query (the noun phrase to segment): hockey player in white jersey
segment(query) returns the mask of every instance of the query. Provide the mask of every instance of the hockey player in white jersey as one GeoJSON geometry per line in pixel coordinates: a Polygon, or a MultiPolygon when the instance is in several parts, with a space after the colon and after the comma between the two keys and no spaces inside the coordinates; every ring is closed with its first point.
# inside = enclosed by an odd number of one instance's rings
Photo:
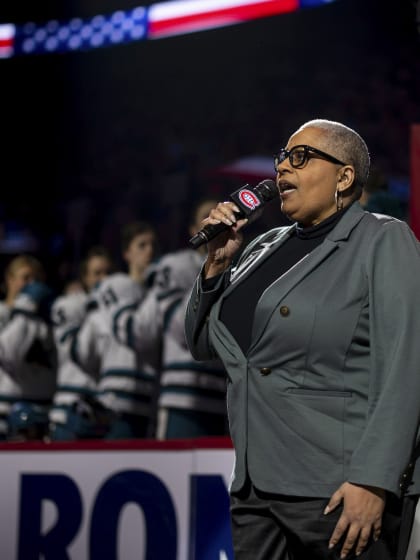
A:
{"type": "Polygon", "coordinates": [[[135,308],[145,296],[147,289],[145,283],[147,270],[153,257],[155,246],[155,232],[149,224],[137,222],[127,226],[122,233],[123,254],[128,266],[128,274],[118,273],[111,275],[101,282],[94,292],[98,305],[97,309],[89,315],[78,333],[74,350],[74,358],[82,368],[90,370],[91,348],[96,348],[100,359],[100,372],[97,390],[97,398],[112,415],[110,427],[105,437],[111,439],[146,437],[151,434],[151,420],[160,355],[156,347],[140,352],[128,344],[123,344],[116,338],[113,320],[114,312],[121,309],[125,311],[135,308]]]}
{"type": "Polygon", "coordinates": [[[93,345],[88,349],[89,357],[89,366],[86,370],[76,364],[72,357],[72,351],[76,335],[87,316],[97,305],[92,294],[94,287],[112,271],[113,265],[112,260],[107,250],[100,246],[95,246],[89,250],[80,267],[80,281],[85,291],[64,294],[56,299],[52,307],[51,316],[55,344],[57,349],[57,387],[54,397],[54,401],[49,413],[49,437],[55,441],[67,441],[102,437],[108,426],[108,416],[96,398],[100,359],[97,348],[93,345]]]}
{"type": "MultiPolygon", "coordinates": [[[[184,329],[184,318],[191,288],[202,264],[202,260],[188,258],[194,254],[192,249],[173,254],[176,259],[176,266],[183,267],[189,261],[190,278],[183,291],[183,296],[172,309],[163,324],[162,372],[160,378],[160,388],[158,402],[158,420],[157,437],[161,439],[184,438],[226,434],[226,405],[225,401],[226,385],[226,375],[221,363],[217,361],[207,362],[198,362],[192,357],[186,344],[184,329]]],[[[172,270],[166,274],[174,275],[176,271],[172,270]]]]}
{"type": "Polygon", "coordinates": [[[9,262],[5,270],[4,277],[5,296],[4,300],[0,301],[0,330],[6,325],[10,317],[12,308],[16,298],[24,286],[33,281],[43,281],[45,278],[44,270],[39,260],[34,257],[29,255],[18,255],[9,262]]]}
{"type": "MultiPolygon", "coordinates": [[[[160,439],[196,437],[210,435],[224,435],[226,431],[225,374],[220,362],[197,363],[192,357],[186,345],[184,334],[184,313],[189,293],[204,260],[204,255],[197,251],[186,249],[164,255],[153,267],[153,287],[144,300],[136,309],[125,309],[121,306],[115,308],[113,317],[114,331],[120,341],[135,348],[138,352],[161,345],[161,369],[157,400],[157,435],[160,439]]],[[[194,213],[190,230],[191,236],[197,232],[203,219],[214,205],[214,201],[207,200],[200,203],[194,213]]]]}
{"type": "Polygon", "coordinates": [[[57,388],[49,415],[50,423],[50,439],[57,441],[68,441],[82,439],[90,439],[103,437],[108,428],[109,416],[97,400],[97,387],[100,359],[97,349],[93,346],[89,348],[89,366],[82,369],[72,358],[73,347],[76,335],[86,317],[90,297],[84,293],[73,293],[57,298],[53,305],[51,314],[53,326],[54,340],[56,345],[58,365],[57,370],[57,388]]]}
{"type": "MultiPolygon", "coordinates": [[[[19,387],[19,376],[24,374],[25,351],[19,338],[24,333],[29,332],[33,342],[37,339],[37,320],[30,316],[26,318],[22,315],[13,320],[13,324],[9,326],[15,304],[21,290],[27,285],[36,281],[44,281],[45,275],[42,265],[39,260],[32,256],[23,254],[13,258],[6,267],[4,278],[5,292],[5,299],[0,302],[0,332],[7,327],[6,331],[0,341],[0,346],[6,344],[3,354],[5,359],[3,365],[0,360],[0,439],[8,438],[9,426],[8,422],[12,407],[18,398],[23,397],[27,388],[19,387]]],[[[38,420],[44,418],[44,429],[47,421],[45,408],[37,409],[36,416],[38,420]]],[[[36,405],[32,403],[25,403],[26,412],[36,405]]],[[[28,427],[30,420],[26,413],[27,423],[22,422],[22,427],[28,427]]],[[[19,315],[16,306],[15,314],[19,315]]]]}
{"type": "MultiPolygon", "coordinates": [[[[101,348],[100,378],[98,384],[98,399],[108,410],[112,411],[115,417],[107,438],[114,439],[151,436],[150,430],[157,376],[160,360],[159,345],[148,347],[146,351],[137,349],[129,344],[122,344],[115,335],[113,316],[118,310],[125,312],[138,306],[144,297],[146,290],[124,273],[115,273],[102,282],[95,293],[99,302],[98,310],[90,319],[96,323],[96,329],[92,329],[90,333],[97,341],[101,348]]],[[[81,330],[79,339],[78,358],[82,362],[89,357],[82,347],[88,341],[87,325],[81,330]]]]}
{"type": "MultiPolygon", "coordinates": [[[[39,410],[44,409],[45,425],[45,432],[47,428],[48,411],[56,386],[56,367],[55,352],[49,320],[50,307],[52,300],[52,291],[44,284],[40,282],[31,282],[24,287],[14,301],[9,321],[0,333],[0,366],[1,370],[0,385],[0,393],[4,401],[8,400],[9,404],[18,403],[25,403],[29,408],[32,404],[39,410]]],[[[14,430],[19,429],[20,436],[24,436],[25,428],[24,424],[14,425],[8,424],[8,437],[13,439],[15,435],[14,430]]]]}

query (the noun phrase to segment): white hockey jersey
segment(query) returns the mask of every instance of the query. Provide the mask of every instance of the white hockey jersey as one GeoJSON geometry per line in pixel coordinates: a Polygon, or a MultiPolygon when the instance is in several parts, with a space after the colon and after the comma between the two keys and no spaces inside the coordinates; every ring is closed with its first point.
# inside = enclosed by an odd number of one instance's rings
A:
{"type": "Polygon", "coordinates": [[[52,307],[51,316],[54,339],[57,351],[57,388],[54,396],[53,405],[49,414],[51,422],[63,424],[67,421],[67,409],[84,397],[95,398],[97,387],[97,375],[95,371],[86,371],[76,364],[71,355],[72,349],[76,335],[86,316],[88,300],[88,296],[83,293],[75,293],[61,296],[56,299],[52,307]]]}
{"type": "Polygon", "coordinates": [[[0,333],[0,403],[12,403],[22,399],[42,404],[51,402],[56,386],[56,365],[54,345],[50,326],[41,318],[37,314],[37,305],[25,294],[20,294],[16,299],[12,309],[10,317],[0,333]]]}
{"type": "Polygon", "coordinates": [[[131,345],[140,350],[160,343],[162,352],[158,407],[180,408],[225,415],[226,411],[225,397],[226,381],[225,372],[220,362],[198,362],[193,359],[187,347],[184,332],[184,315],[190,292],[203,263],[203,258],[197,252],[187,249],[165,255],[156,263],[154,272],[155,276],[152,289],[142,303],[135,309],[117,309],[113,319],[116,336],[122,343],[131,345]]]}
{"type": "MultiPolygon", "coordinates": [[[[4,395],[0,393],[0,439],[5,439],[7,435],[8,429],[7,418],[9,414],[11,406],[10,400],[8,395],[4,395]]],[[[11,309],[3,300],[0,304],[0,333],[6,325],[9,320],[11,313],[11,309]]],[[[1,388],[3,376],[7,376],[7,373],[0,368],[0,388],[1,388]]]]}
{"type": "Polygon", "coordinates": [[[77,335],[74,357],[81,366],[89,370],[98,358],[100,371],[97,390],[98,400],[107,408],[116,413],[129,413],[147,417],[151,417],[156,390],[156,381],[160,358],[158,347],[150,347],[145,351],[139,350],[130,344],[123,343],[117,338],[114,316],[136,308],[145,296],[145,289],[131,279],[127,274],[117,273],[105,278],[94,292],[98,304],[97,309],[87,316],[77,335]]]}
{"type": "Polygon", "coordinates": [[[163,346],[162,369],[160,381],[160,390],[158,402],[159,408],[178,408],[224,415],[226,414],[226,373],[220,361],[205,362],[198,362],[192,356],[187,346],[184,331],[184,322],[186,309],[189,299],[189,293],[187,293],[172,315],[163,332],[164,341],[163,346]]]}

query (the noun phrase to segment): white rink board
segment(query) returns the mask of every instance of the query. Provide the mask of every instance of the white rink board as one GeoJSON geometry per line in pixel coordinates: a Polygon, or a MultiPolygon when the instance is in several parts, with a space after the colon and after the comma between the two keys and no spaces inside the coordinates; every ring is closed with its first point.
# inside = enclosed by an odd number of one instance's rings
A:
{"type": "MultiPolygon", "coordinates": [[[[153,509],[156,505],[148,499],[154,496],[154,483],[160,492],[159,505],[163,506],[166,500],[172,511],[172,523],[166,524],[176,536],[173,555],[165,554],[165,560],[233,560],[231,548],[225,546],[230,529],[228,522],[227,491],[234,458],[234,454],[227,440],[216,439],[213,443],[212,439],[168,444],[158,442],[145,449],[140,443],[126,442],[111,446],[103,444],[90,449],[85,444],[0,446],[0,493],[1,497],[0,558],[7,560],[55,560],[56,552],[49,552],[50,542],[42,540],[60,525],[65,534],[67,530],[66,519],[75,524],[72,535],[63,538],[67,543],[62,546],[71,560],[146,560],[146,548],[155,537],[158,546],[164,535],[153,509]],[[110,532],[115,532],[115,547],[104,545],[106,550],[92,549],[92,540],[101,541],[110,532]],[[206,550],[206,530],[220,533],[220,546],[206,550]],[[115,522],[103,530],[103,520],[108,520],[115,504],[116,511],[115,522]],[[219,527],[211,525],[215,517],[225,525],[226,533],[219,527]],[[213,502],[213,514],[208,502],[209,495],[213,502]]],[[[417,560],[417,554],[420,550],[420,511],[417,515],[407,560],[417,560]]],[[[58,532],[58,542],[62,535],[58,532]]]]}

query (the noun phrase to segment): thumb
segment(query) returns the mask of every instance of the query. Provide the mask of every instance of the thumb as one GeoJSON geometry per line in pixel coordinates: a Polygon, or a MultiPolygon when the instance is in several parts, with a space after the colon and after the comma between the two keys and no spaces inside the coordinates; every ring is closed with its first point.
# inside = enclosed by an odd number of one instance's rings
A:
{"type": "Polygon", "coordinates": [[[331,512],[338,506],[339,506],[343,499],[343,493],[340,487],[331,497],[327,505],[324,510],[324,515],[326,515],[331,512]]]}

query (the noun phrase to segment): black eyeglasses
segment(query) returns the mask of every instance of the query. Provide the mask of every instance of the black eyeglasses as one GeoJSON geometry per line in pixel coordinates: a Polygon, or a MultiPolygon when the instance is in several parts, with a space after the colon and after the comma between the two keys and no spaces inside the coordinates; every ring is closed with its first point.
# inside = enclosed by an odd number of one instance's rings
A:
{"type": "Polygon", "coordinates": [[[281,164],[288,156],[291,166],[294,168],[301,168],[305,166],[309,158],[314,157],[319,157],[335,164],[346,165],[345,163],[330,155],[316,148],[306,145],[298,145],[289,150],[282,148],[278,154],[274,156],[274,168],[277,173],[278,171],[278,165],[281,164]]]}

